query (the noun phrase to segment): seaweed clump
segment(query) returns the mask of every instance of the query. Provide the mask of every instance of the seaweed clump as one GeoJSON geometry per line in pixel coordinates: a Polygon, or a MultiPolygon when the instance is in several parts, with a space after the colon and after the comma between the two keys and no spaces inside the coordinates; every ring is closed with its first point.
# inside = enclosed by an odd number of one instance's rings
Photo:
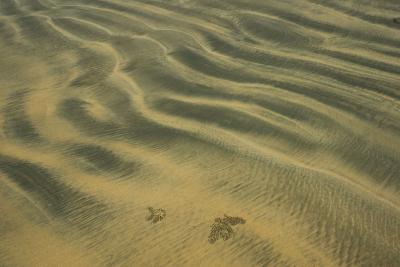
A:
{"type": "Polygon", "coordinates": [[[224,215],[224,218],[216,218],[211,226],[210,234],[209,235],[208,239],[209,243],[213,244],[214,243],[219,239],[223,239],[225,241],[233,237],[234,233],[232,226],[233,226],[246,223],[244,219],[240,217],[235,217],[224,215]]]}
{"type": "Polygon", "coordinates": [[[150,214],[147,218],[147,220],[153,222],[151,223],[156,223],[162,220],[166,217],[166,211],[163,209],[155,209],[151,207],[148,208],[150,214]]]}

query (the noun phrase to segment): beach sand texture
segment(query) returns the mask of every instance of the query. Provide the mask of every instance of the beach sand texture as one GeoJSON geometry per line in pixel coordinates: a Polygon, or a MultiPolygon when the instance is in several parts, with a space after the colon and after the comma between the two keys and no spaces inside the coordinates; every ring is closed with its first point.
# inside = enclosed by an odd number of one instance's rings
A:
{"type": "Polygon", "coordinates": [[[279,0],[0,0],[0,266],[129,266],[158,267],[201,266],[210,267],[289,266],[314,267],[344,266],[399,267],[400,263],[400,24],[400,4],[398,0],[367,1],[279,0]],[[226,231],[226,235],[211,243],[209,239],[211,229],[226,231]],[[237,225],[226,223],[224,215],[243,218],[237,225]]]}

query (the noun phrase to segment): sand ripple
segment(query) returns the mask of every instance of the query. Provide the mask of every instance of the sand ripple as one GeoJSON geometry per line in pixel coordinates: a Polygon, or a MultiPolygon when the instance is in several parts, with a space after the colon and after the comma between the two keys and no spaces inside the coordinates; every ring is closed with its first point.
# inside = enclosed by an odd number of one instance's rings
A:
{"type": "Polygon", "coordinates": [[[374,1],[334,1],[312,0],[287,1],[203,0],[0,0],[0,235],[0,266],[357,266],[400,266],[400,25],[392,20],[400,16],[400,8],[396,0],[374,1]],[[225,214],[239,216],[247,222],[229,233],[229,238],[209,244],[210,225],[225,214]],[[149,207],[159,207],[169,214],[157,223],[147,221],[149,207]]]}

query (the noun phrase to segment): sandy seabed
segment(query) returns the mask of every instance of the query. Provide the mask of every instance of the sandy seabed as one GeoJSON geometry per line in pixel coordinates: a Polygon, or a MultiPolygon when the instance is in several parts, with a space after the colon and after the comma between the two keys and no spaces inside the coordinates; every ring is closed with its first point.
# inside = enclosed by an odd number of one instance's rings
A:
{"type": "Polygon", "coordinates": [[[400,262],[400,25],[394,18],[400,17],[399,0],[366,1],[273,0],[0,0],[0,266],[117,266],[162,267],[197,266],[212,267],[291,266],[310,267],[347,266],[398,267],[400,262]],[[210,232],[226,231],[220,237],[210,241],[210,232]]]}

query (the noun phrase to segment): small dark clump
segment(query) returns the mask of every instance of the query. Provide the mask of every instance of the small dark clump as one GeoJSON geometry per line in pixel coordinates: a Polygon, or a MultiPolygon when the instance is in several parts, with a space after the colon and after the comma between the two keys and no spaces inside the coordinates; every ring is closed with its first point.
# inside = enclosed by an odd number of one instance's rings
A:
{"type": "Polygon", "coordinates": [[[232,226],[234,226],[238,224],[244,224],[245,220],[243,218],[239,217],[233,217],[225,215],[224,214],[224,218],[216,218],[214,223],[211,225],[211,229],[210,234],[208,238],[209,243],[214,244],[218,239],[222,239],[221,238],[225,241],[233,237],[234,232],[232,228],[232,226]]]}
{"type": "Polygon", "coordinates": [[[233,217],[225,215],[224,216],[224,217],[222,221],[231,225],[234,226],[238,224],[244,224],[246,222],[243,218],[239,217],[233,217]]]}
{"type": "Polygon", "coordinates": [[[393,22],[396,23],[400,24],[400,18],[393,18],[393,22]]]}
{"type": "Polygon", "coordinates": [[[152,221],[152,223],[156,223],[162,220],[166,217],[166,211],[163,209],[155,209],[151,207],[148,208],[150,214],[147,218],[148,221],[152,221]]]}

